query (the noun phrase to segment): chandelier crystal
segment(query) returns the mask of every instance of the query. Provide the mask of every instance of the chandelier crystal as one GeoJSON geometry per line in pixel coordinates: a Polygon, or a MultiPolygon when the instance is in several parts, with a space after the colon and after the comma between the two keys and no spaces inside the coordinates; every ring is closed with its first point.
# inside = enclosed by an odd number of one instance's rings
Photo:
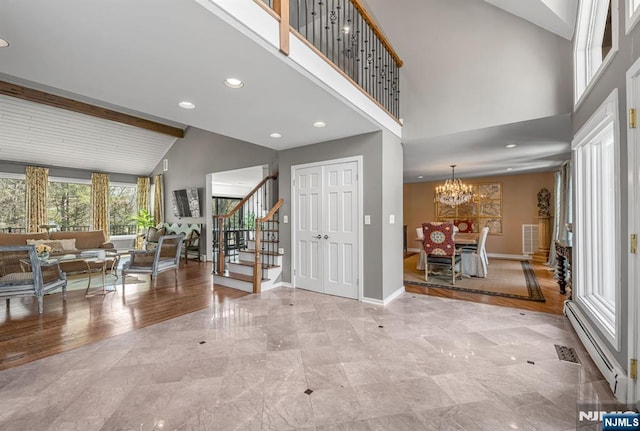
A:
{"type": "Polygon", "coordinates": [[[437,201],[445,205],[452,206],[456,206],[467,202],[473,199],[474,195],[472,187],[463,183],[460,179],[455,179],[455,169],[456,165],[450,165],[452,169],[452,175],[451,179],[447,179],[445,183],[436,187],[435,192],[437,201]]]}

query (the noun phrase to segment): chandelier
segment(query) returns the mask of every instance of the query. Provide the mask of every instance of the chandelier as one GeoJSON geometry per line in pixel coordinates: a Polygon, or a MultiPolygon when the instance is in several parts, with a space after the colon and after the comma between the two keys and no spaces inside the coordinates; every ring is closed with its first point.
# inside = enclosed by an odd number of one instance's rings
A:
{"type": "Polygon", "coordinates": [[[471,186],[465,184],[459,179],[455,179],[455,169],[456,165],[450,165],[452,169],[452,175],[451,179],[447,179],[445,183],[436,187],[435,192],[436,200],[441,203],[453,207],[467,202],[473,199],[474,194],[471,186]]]}

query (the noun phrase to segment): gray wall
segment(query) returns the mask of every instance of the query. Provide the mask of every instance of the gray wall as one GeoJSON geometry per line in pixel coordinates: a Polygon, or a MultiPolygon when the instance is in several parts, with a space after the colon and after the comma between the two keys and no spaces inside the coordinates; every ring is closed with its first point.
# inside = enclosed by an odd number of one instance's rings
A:
{"type": "Polygon", "coordinates": [[[412,59],[401,68],[401,112],[404,119],[403,142],[412,144],[414,137],[432,137],[481,128],[546,117],[571,112],[572,65],[571,42],[481,0],[407,0],[400,2],[385,0],[366,0],[376,14],[376,21],[390,38],[392,45],[403,59],[412,59]]]}
{"type": "Polygon", "coordinates": [[[404,277],[402,252],[404,239],[403,224],[404,217],[403,212],[403,149],[399,138],[385,131],[383,135],[382,152],[382,192],[383,196],[382,203],[382,230],[383,240],[382,244],[383,278],[383,300],[402,287],[404,277]],[[390,214],[395,216],[395,223],[391,224],[389,218],[390,214]]]}
{"type": "MultiPolygon", "coordinates": [[[[363,205],[364,215],[371,215],[371,225],[363,225],[364,261],[364,274],[363,287],[364,297],[383,300],[390,290],[391,293],[402,286],[402,157],[401,148],[398,141],[387,143],[381,131],[282,151],[279,154],[280,175],[279,180],[280,196],[286,201],[280,211],[280,220],[284,214],[291,217],[291,166],[301,164],[335,159],[359,155],[363,157],[363,171],[360,179],[363,183],[363,205]],[[389,145],[388,155],[393,159],[388,169],[398,169],[397,173],[388,175],[389,183],[388,187],[383,187],[384,182],[383,165],[383,149],[384,145],[389,145]],[[383,196],[390,191],[399,196],[394,200],[390,200],[389,204],[398,206],[383,208],[383,196]],[[389,241],[389,248],[385,249],[383,239],[385,235],[396,236],[400,242],[396,244],[393,239],[389,241]],[[389,227],[386,213],[396,213],[396,224],[389,227]]],[[[281,225],[280,239],[281,245],[287,252],[284,260],[283,280],[291,283],[291,225],[281,225]]]]}
{"type": "Polygon", "coordinates": [[[162,172],[162,160],[154,170],[152,176],[159,173],[163,174],[164,184],[165,212],[165,221],[172,223],[205,223],[204,212],[206,180],[206,174],[266,164],[271,167],[271,172],[277,171],[277,151],[189,126],[183,139],[179,139],[169,150],[164,157],[168,160],[168,172],[162,172]],[[201,217],[186,217],[180,218],[173,215],[171,204],[171,191],[191,187],[200,187],[201,209],[201,217]]]}
{"type": "MultiPolygon", "coordinates": [[[[165,155],[168,162],[168,171],[163,172],[162,160],[152,173],[152,177],[159,173],[163,174],[164,197],[165,201],[165,222],[176,223],[197,223],[210,226],[211,222],[205,219],[206,189],[206,174],[266,164],[270,166],[271,173],[277,172],[277,151],[189,126],[183,139],[178,139],[165,155]],[[201,217],[178,217],[173,215],[171,200],[171,191],[191,187],[199,187],[201,217]]],[[[203,246],[201,253],[205,252],[204,244],[209,240],[208,229],[203,228],[201,242],[203,246]]]]}
{"type": "MultiPolygon", "coordinates": [[[[627,129],[628,125],[626,111],[626,71],[640,55],[640,25],[636,25],[629,36],[625,36],[625,12],[626,2],[619,0],[619,49],[612,61],[573,115],[572,127],[574,133],[581,128],[593,113],[597,110],[608,95],[616,88],[618,89],[620,130],[620,160],[619,169],[621,181],[619,185],[621,198],[620,215],[620,226],[621,234],[619,255],[620,253],[621,300],[621,351],[617,352],[613,346],[609,345],[609,350],[614,353],[619,364],[626,370],[627,366],[628,344],[628,312],[627,308],[630,284],[628,278],[628,208],[626,173],[628,169],[627,162],[627,129]]],[[[573,247],[580,247],[580,243],[575,243],[573,247]]],[[[606,342],[604,336],[599,334],[601,339],[606,342]]],[[[592,327],[597,330],[594,323],[592,327]]]]}

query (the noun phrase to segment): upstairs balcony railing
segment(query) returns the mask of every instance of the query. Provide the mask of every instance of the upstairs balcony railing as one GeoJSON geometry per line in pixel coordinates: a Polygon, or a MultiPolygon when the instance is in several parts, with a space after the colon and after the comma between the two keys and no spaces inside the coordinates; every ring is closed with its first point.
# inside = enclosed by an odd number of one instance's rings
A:
{"type": "Polygon", "coordinates": [[[264,3],[279,16],[281,21],[281,40],[283,36],[283,26],[315,49],[361,88],[393,117],[400,119],[399,105],[400,81],[399,70],[403,63],[372,18],[358,0],[255,0],[264,3]]]}

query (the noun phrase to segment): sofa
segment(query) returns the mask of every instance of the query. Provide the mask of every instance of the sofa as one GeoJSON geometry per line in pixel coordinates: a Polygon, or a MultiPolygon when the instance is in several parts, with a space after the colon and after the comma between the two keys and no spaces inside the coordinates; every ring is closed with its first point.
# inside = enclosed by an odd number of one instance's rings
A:
{"type": "MultiPolygon", "coordinates": [[[[48,245],[52,248],[49,256],[53,257],[71,254],[78,254],[83,251],[87,250],[114,249],[113,244],[106,241],[105,235],[102,230],[96,230],[94,231],[56,231],[48,233],[44,232],[18,233],[0,233],[0,246],[37,245],[41,243],[48,245]]],[[[70,273],[87,272],[87,266],[85,263],[76,261],[61,261],[60,265],[63,272],[70,273]]],[[[19,262],[11,262],[4,260],[2,267],[15,269],[19,262]]]]}

